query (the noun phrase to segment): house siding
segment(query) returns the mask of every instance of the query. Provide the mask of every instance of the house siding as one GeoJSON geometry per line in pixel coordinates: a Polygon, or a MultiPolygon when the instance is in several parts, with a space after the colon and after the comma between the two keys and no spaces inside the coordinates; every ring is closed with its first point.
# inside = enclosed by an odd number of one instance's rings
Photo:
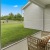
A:
{"type": "Polygon", "coordinates": [[[44,16],[45,14],[44,21],[45,22],[44,25],[45,23],[44,31],[49,31],[50,33],[50,8],[45,8],[45,12],[44,16]]]}
{"type": "Polygon", "coordinates": [[[32,3],[28,6],[28,7],[24,9],[24,26],[25,28],[29,28],[34,29],[43,30],[43,8],[40,7],[32,3]]]}

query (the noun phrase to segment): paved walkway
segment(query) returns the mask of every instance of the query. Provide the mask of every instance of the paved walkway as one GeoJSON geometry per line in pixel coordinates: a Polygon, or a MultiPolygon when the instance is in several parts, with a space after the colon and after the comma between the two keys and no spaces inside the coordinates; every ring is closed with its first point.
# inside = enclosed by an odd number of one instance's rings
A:
{"type": "Polygon", "coordinates": [[[1,50],[28,50],[27,41],[27,39],[26,39],[22,41],[17,44],[14,45],[8,48],[4,49],[1,50]]]}

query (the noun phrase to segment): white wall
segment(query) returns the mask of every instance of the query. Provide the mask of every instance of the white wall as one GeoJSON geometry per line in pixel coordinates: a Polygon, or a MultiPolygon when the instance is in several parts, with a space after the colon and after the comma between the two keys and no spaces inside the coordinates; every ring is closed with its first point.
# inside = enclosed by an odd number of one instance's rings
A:
{"type": "Polygon", "coordinates": [[[33,4],[31,4],[26,8],[24,10],[24,27],[26,28],[30,28],[34,29],[43,30],[43,9],[40,7],[32,3],[33,4]]]}
{"type": "Polygon", "coordinates": [[[45,20],[44,23],[45,21],[45,26],[44,30],[47,31],[49,31],[50,33],[50,8],[46,8],[44,14],[45,12],[44,16],[45,14],[45,20]]]}

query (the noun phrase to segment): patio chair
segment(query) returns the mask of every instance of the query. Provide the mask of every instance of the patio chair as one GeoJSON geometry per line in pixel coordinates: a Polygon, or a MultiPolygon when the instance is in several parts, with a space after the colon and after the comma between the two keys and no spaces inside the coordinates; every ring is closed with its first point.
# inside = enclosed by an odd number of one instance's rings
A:
{"type": "Polygon", "coordinates": [[[41,38],[41,39],[37,41],[38,48],[42,49],[43,50],[50,50],[50,44],[47,44],[50,42],[48,42],[50,38],[50,35],[46,36],[45,36],[41,38]]]}
{"type": "Polygon", "coordinates": [[[37,38],[33,37],[34,36],[30,36],[27,38],[28,46],[28,50],[37,50],[37,38]]]}

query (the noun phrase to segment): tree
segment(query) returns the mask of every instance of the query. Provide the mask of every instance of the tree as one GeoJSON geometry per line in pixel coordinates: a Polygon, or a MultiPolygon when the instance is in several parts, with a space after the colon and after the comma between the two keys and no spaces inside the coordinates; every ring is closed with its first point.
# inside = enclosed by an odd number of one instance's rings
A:
{"type": "Polygon", "coordinates": [[[11,14],[3,16],[0,18],[3,20],[14,20],[23,21],[23,19],[24,19],[20,13],[19,13],[15,15],[13,13],[9,13],[11,14]]]}
{"type": "Polygon", "coordinates": [[[6,20],[8,16],[9,15],[4,15],[6,16],[2,16],[1,19],[2,20],[6,20]]]}
{"type": "Polygon", "coordinates": [[[14,14],[12,13],[10,13],[8,17],[9,20],[13,20],[14,18],[14,14]]]}
{"type": "Polygon", "coordinates": [[[14,16],[14,19],[19,20],[20,20],[22,19],[22,15],[18,13],[18,14],[14,16]]]}

